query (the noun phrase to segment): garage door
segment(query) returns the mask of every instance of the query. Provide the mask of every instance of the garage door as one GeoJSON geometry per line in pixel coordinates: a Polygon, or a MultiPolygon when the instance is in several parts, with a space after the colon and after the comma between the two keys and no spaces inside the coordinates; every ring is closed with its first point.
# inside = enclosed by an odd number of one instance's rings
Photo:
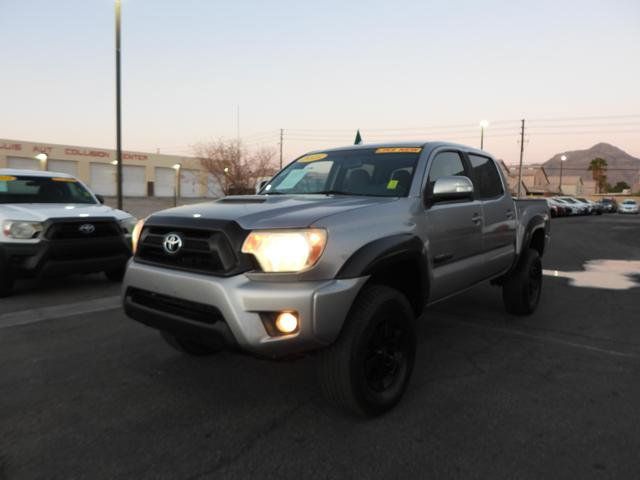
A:
{"type": "Polygon", "coordinates": [[[212,174],[208,174],[207,179],[207,187],[206,196],[212,198],[216,198],[224,196],[222,188],[218,182],[212,174]]]}
{"type": "Polygon", "coordinates": [[[91,188],[94,193],[109,196],[116,196],[116,167],[110,164],[92,163],[91,166],[91,188]]]}
{"type": "Polygon", "coordinates": [[[176,174],[175,170],[172,168],[155,167],[155,177],[154,194],[158,197],[172,197],[175,195],[174,191],[176,174]]]}
{"type": "Polygon", "coordinates": [[[139,166],[123,165],[123,192],[124,196],[135,197],[142,197],[146,196],[146,183],[145,166],[139,166]]]}
{"type": "Polygon", "coordinates": [[[198,170],[191,170],[181,169],[181,179],[180,184],[181,188],[180,192],[182,197],[189,198],[200,197],[200,187],[198,179],[198,170]]]}
{"type": "Polygon", "coordinates": [[[55,172],[64,173],[77,177],[78,162],[74,161],[50,159],[48,162],[48,167],[49,171],[55,172]]]}
{"type": "Polygon", "coordinates": [[[8,168],[20,169],[31,170],[41,170],[40,161],[36,159],[32,158],[12,157],[7,157],[7,164],[8,168]]]}

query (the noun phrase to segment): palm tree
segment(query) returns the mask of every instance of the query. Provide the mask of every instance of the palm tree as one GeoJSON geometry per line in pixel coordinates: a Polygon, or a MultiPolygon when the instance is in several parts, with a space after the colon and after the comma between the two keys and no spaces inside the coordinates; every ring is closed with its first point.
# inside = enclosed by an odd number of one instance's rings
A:
{"type": "Polygon", "coordinates": [[[596,193],[601,193],[604,188],[606,181],[606,175],[605,175],[608,165],[606,160],[598,157],[592,160],[589,165],[588,170],[592,172],[592,177],[596,184],[596,193]]]}

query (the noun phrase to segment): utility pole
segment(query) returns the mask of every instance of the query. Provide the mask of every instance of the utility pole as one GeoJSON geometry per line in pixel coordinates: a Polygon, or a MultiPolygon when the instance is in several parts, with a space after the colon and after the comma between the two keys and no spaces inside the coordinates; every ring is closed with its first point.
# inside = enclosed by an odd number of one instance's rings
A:
{"type": "Polygon", "coordinates": [[[524,143],[525,119],[521,119],[521,128],[520,149],[519,168],[517,197],[520,198],[521,196],[522,172],[523,161],[524,143]]]}
{"type": "Polygon", "coordinates": [[[284,129],[281,128],[280,131],[280,139],[279,148],[280,154],[279,158],[280,164],[280,169],[282,169],[283,163],[283,139],[284,129]]]}
{"type": "Polygon", "coordinates": [[[123,180],[122,153],[121,124],[121,76],[120,72],[121,64],[121,44],[120,40],[121,22],[121,0],[115,0],[115,31],[116,37],[115,41],[116,59],[116,157],[117,205],[118,210],[123,208],[123,190],[122,186],[123,180]]]}

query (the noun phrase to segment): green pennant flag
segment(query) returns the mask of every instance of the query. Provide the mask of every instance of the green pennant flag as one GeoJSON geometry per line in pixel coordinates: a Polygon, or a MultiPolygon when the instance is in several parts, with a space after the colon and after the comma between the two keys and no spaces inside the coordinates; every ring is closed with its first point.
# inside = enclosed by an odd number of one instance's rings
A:
{"type": "Polygon", "coordinates": [[[358,128],[356,135],[354,143],[356,145],[358,145],[362,143],[362,138],[359,130],[358,128]]]}

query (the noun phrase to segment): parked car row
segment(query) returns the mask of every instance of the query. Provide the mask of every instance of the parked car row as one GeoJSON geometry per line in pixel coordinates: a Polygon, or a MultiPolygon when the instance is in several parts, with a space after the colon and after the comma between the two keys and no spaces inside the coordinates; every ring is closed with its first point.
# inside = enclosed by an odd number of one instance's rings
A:
{"type": "Polygon", "coordinates": [[[590,215],[594,214],[599,215],[603,213],[633,213],[637,214],[639,210],[638,204],[635,200],[631,199],[624,200],[622,203],[618,204],[615,199],[607,198],[595,202],[582,197],[558,196],[545,198],[547,202],[552,217],[556,217],[578,215],[590,215]]]}
{"type": "Polygon", "coordinates": [[[576,215],[589,215],[594,214],[601,215],[604,211],[602,204],[588,200],[584,198],[578,198],[566,196],[558,196],[556,197],[550,197],[546,199],[552,217],[576,215]]]}

